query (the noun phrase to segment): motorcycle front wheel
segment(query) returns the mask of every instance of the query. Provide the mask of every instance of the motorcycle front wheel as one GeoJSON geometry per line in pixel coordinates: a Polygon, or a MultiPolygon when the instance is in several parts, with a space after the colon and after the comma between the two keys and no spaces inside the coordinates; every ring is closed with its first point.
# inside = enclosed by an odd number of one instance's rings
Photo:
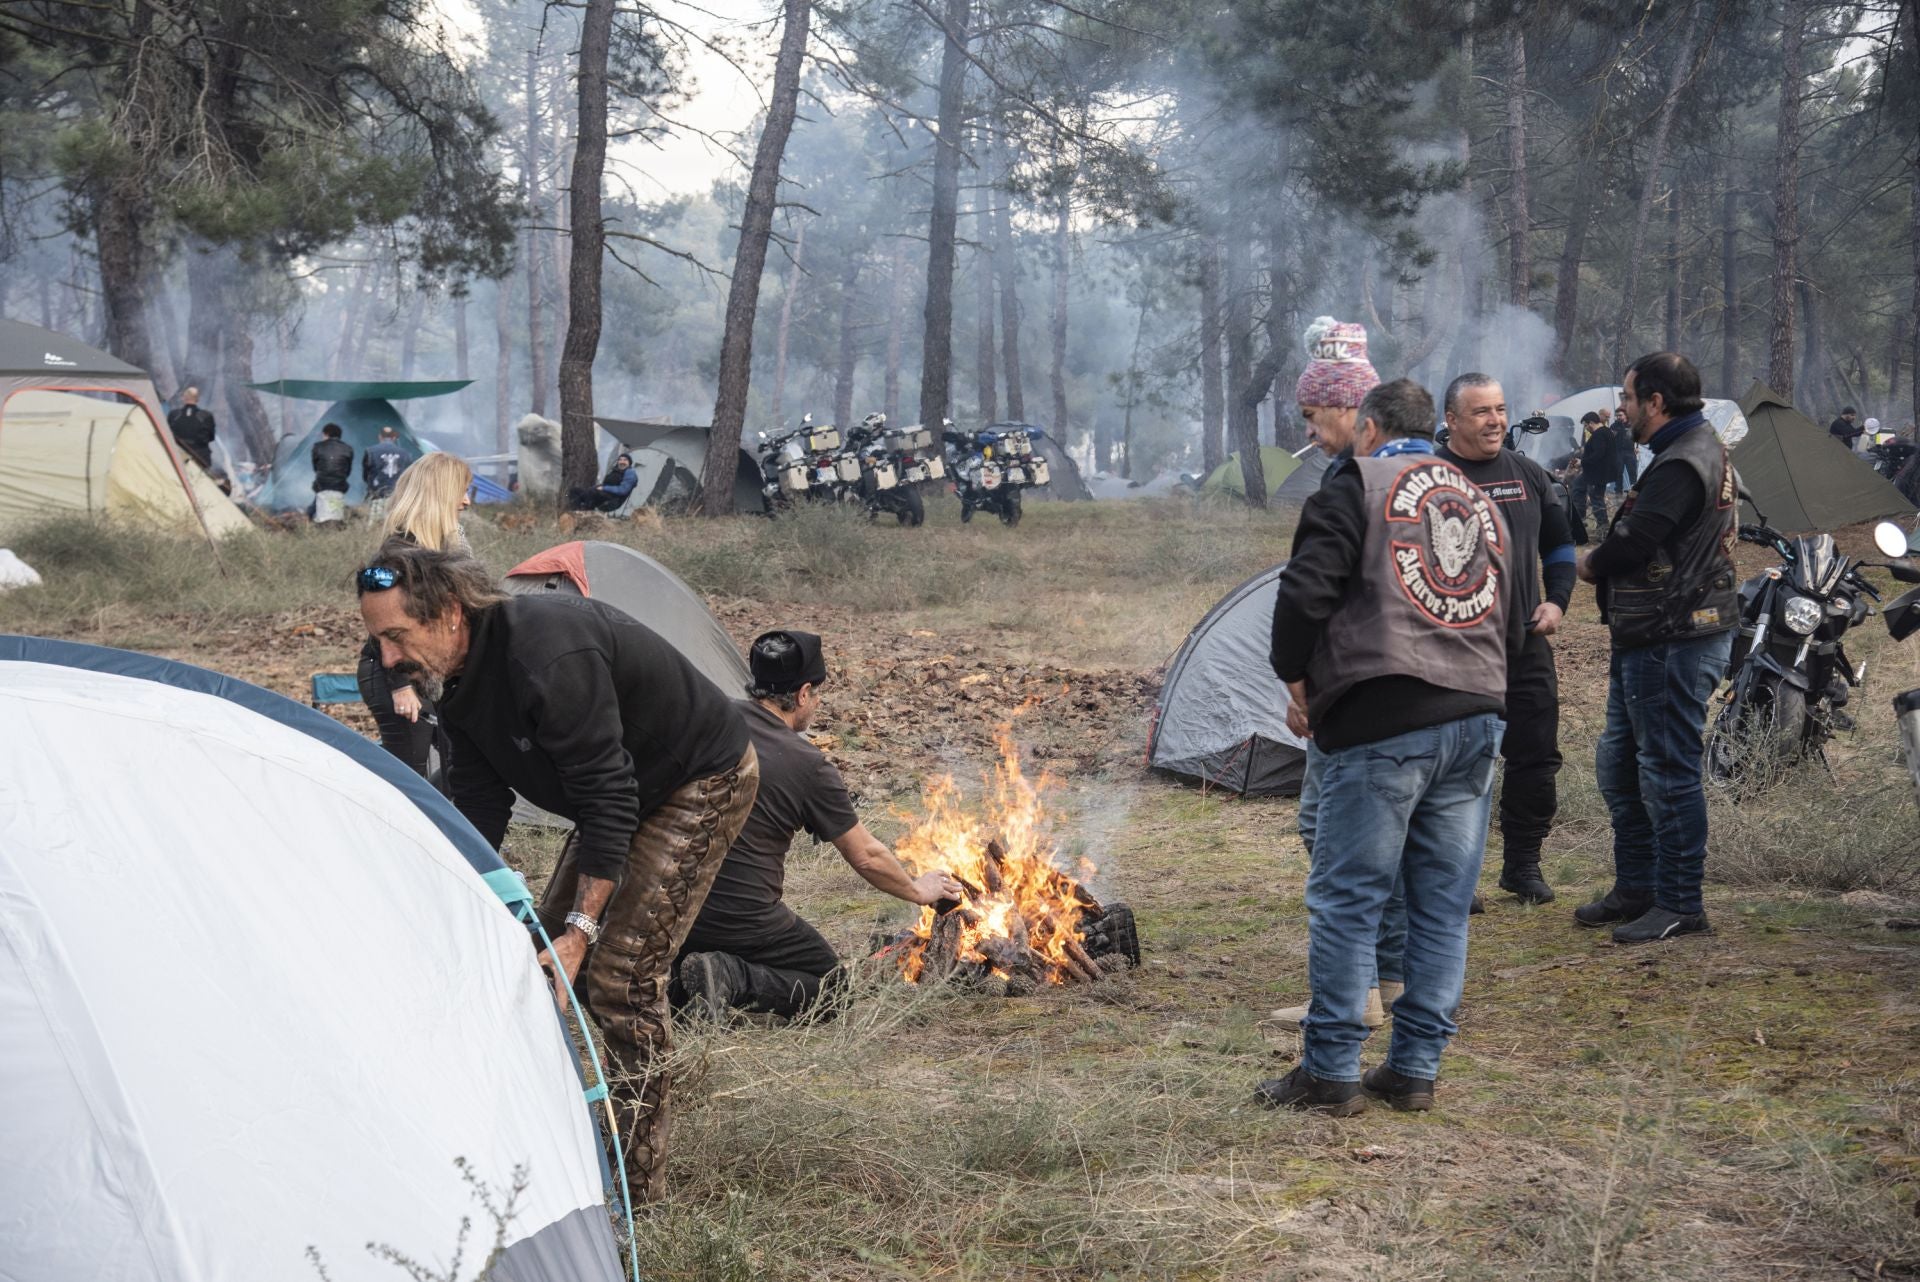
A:
{"type": "Polygon", "coordinates": [[[1011,488],[1003,491],[998,511],[1001,521],[1009,527],[1017,526],[1021,518],[1022,512],[1020,493],[1019,488],[1011,488]]]}
{"type": "Polygon", "coordinates": [[[1719,713],[1707,737],[1706,768],[1709,780],[1717,785],[1752,791],[1763,790],[1778,780],[1782,771],[1800,758],[1807,730],[1807,708],[1805,692],[1776,675],[1760,676],[1719,713]]]}
{"type": "Polygon", "coordinates": [[[925,518],[924,503],[916,486],[901,486],[896,492],[897,496],[895,511],[899,524],[916,527],[922,525],[925,518]]]}

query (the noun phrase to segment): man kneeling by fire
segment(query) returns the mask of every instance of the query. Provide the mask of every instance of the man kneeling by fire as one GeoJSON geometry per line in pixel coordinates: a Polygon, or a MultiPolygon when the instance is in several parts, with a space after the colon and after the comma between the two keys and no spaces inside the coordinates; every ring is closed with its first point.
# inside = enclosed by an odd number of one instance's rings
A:
{"type": "Polygon", "coordinates": [[[1509,602],[1509,535],[1495,507],[1456,465],[1433,454],[1434,404],[1420,386],[1404,378],[1372,389],[1359,407],[1353,458],[1338,463],[1303,508],[1289,561],[1278,583],[1270,659],[1323,758],[1318,823],[1306,888],[1311,1002],[1303,1019],[1301,1064],[1288,1076],[1262,1082],[1255,1092],[1262,1104],[1350,1116],[1364,1111],[1371,1096],[1399,1109],[1430,1110],[1442,1052],[1452,1035],[1463,985],[1469,910],[1484,854],[1495,760],[1501,745],[1508,654],[1520,648],[1527,618],[1509,602]],[[1403,880],[1408,915],[1404,990],[1394,1004],[1391,1042],[1385,1062],[1362,1075],[1360,1060],[1379,923],[1397,879],[1403,880]]]}
{"type": "Polygon", "coordinates": [[[674,1000],[698,1016],[720,1019],[732,1008],[793,1017],[829,998],[841,973],[839,958],[821,934],[782,902],[786,855],[794,838],[803,828],[819,841],[831,842],[857,873],[877,889],[917,906],[960,897],[964,888],[943,870],[912,878],[889,849],[858,820],[842,777],[823,753],[803,737],[821,706],[820,689],[828,677],[819,636],[786,629],[761,635],[750,648],[751,698],[739,704],[760,764],[760,785],[752,809],[724,861],[677,960],[674,1000]]]}

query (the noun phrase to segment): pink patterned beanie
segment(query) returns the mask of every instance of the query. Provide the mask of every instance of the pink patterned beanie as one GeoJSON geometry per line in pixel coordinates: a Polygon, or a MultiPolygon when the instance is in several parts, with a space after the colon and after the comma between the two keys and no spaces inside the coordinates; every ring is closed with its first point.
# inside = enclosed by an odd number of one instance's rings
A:
{"type": "Polygon", "coordinates": [[[1324,315],[1316,319],[1308,329],[1305,338],[1310,362],[1297,381],[1296,404],[1354,409],[1381,380],[1369,362],[1366,329],[1357,323],[1342,323],[1324,315]]]}

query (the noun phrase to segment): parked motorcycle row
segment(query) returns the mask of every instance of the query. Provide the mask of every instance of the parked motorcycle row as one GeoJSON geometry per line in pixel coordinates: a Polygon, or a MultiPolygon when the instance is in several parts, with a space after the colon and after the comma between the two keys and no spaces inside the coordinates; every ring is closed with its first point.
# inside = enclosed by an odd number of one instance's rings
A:
{"type": "Polygon", "coordinates": [[[770,517],[804,502],[859,502],[875,520],[883,513],[893,515],[900,525],[920,525],[924,519],[923,488],[951,476],[964,523],[978,511],[991,511],[1010,527],[1020,520],[1022,490],[1050,482],[1048,463],[1034,451],[1031,432],[1023,425],[995,424],[976,431],[956,431],[951,420],[944,420],[937,444],[932,430],[918,425],[891,429],[884,414],[874,413],[844,433],[835,425],[815,425],[808,414],[797,427],[775,434],[761,433],[757,451],[765,511],[770,517]]]}

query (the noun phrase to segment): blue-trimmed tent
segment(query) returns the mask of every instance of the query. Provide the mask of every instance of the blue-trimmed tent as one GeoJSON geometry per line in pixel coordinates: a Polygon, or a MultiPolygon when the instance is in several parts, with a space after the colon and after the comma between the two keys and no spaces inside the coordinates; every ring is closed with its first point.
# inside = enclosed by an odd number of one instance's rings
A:
{"type": "MultiPolygon", "coordinates": [[[[304,436],[285,436],[277,447],[270,480],[255,502],[269,511],[304,511],[313,502],[311,452],[328,422],[340,425],[343,440],[355,450],[355,461],[349,480],[348,503],[358,505],[367,499],[359,465],[366,450],[378,440],[381,427],[394,426],[400,443],[416,458],[436,448],[417,436],[393,401],[434,397],[455,393],[469,385],[470,380],[406,382],[283,380],[250,385],[256,390],[295,399],[331,401],[304,436]]],[[[489,481],[477,501],[506,501],[504,489],[489,481]]]]}
{"type": "Polygon", "coordinates": [[[190,1278],[310,1276],[309,1246],[334,1280],[391,1278],[394,1266],[367,1251],[370,1242],[423,1261],[444,1260],[466,1215],[492,1232],[460,1168],[500,1193],[524,1179],[492,1277],[517,1282],[621,1277],[603,1196],[603,1163],[569,1043],[522,922],[526,887],[427,781],[336,721],[281,696],[202,669],[123,651],[3,635],[0,642],[0,954],[0,1234],[8,1278],[180,1282],[190,1278]]]}

